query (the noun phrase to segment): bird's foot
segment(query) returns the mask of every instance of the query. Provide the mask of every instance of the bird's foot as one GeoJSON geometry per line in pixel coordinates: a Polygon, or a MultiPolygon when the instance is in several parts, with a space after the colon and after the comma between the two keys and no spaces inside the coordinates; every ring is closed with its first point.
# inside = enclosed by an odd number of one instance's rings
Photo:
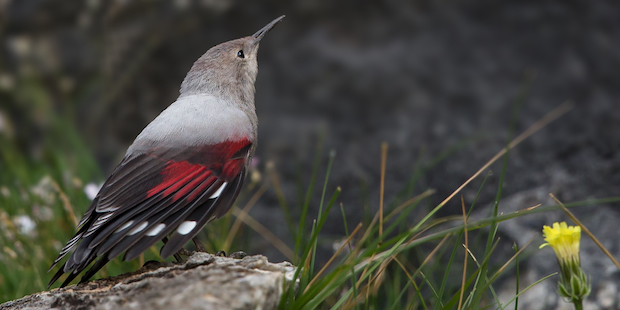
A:
{"type": "Polygon", "coordinates": [[[216,253],[215,252],[215,256],[223,257],[227,257],[235,259],[242,259],[248,256],[245,252],[241,251],[234,252],[229,255],[226,255],[226,252],[221,250],[216,253]]]}
{"type": "Polygon", "coordinates": [[[144,268],[145,267],[148,269],[153,269],[158,268],[161,264],[161,262],[153,260],[148,260],[150,261],[145,262],[142,267],[144,268]]]}
{"type": "Polygon", "coordinates": [[[178,252],[174,254],[174,257],[177,263],[184,263],[185,261],[178,252]]]}
{"type": "Polygon", "coordinates": [[[248,256],[249,255],[242,251],[239,251],[231,253],[228,257],[236,259],[242,259],[248,256]]]}
{"type": "Polygon", "coordinates": [[[193,237],[192,240],[196,247],[196,251],[200,252],[204,252],[207,253],[207,251],[205,247],[202,244],[197,237],[193,237]]]}
{"type": "Polygon", "coordinates": [[[183,248],[181,248],[176,254],[182,255],[184,256],[188,256],[188,257],[192,255],[192,252],[189,251],[183,248]]]}
{"type": "Polygon", "coordinates": [[[142,267],[143,269],[148,270],[153,270],[163,267],[171,266],[173,263],[162,261],[151,260],[146,262],[142,265],[142,267]]]}

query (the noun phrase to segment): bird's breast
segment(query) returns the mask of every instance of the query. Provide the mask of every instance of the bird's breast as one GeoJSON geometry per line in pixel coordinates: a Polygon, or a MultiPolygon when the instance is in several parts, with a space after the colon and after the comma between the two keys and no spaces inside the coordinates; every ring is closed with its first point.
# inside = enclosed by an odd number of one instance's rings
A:
{"type": "Polygon", "coordinates": [[[204,145],[216,145],[228,141],[234,142],[243,140],[251,142],[255,140],[255,130],[249,116],[235,105],[213,96],[203,95],[188,95],[180,98],[166,109],[145,128],[136,139],[133,145],[129,148],[128,152],[139,151],[143,148],[151,149],[158,146],[171,147],[188,147],[204,145]]]}

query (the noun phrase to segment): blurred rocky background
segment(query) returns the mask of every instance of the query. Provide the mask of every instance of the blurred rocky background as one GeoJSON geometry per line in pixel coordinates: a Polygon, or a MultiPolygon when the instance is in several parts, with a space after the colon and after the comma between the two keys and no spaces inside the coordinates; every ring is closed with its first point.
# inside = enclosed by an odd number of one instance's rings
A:
{"type": "MultiPolygon", "coordinates": [[[[341,185],[343,192],[340,198],[351,227],[379,208],[380,142],[389,142],[385,195],[387,203],[405,187],[418,162],[427,168],[414,193],[433,187],[437,192],[424,207],[433,207],[460,185],[508,142],[515,103],[524,96],[515,129],[519,133],[560,104],[570,99],[576,108],[510,152],[503,192],[507,204],[517,209],[548,202],[545,194],[552,192],[564,202],[616,196],[620,190],[620,4],[615,1],[596,0],[588,1],[424,1],[307,0],[287,1],[182,0],[165,1],[93,0],[1,0],[0,9],[0,134],[10,137],[35,158],[48,140],[49,128],[61,120],[78,129],[80,137],[65,137],[84,140],[103,174],[91,173],[92,181],[100,182],[122,157],[125,150],[142,128],[178,96],[179,85],[193,62],[210,47],[227,40],[249,35],[280,14],[288,15],[261,43],[256,98],[259,121],[258,171],[272,161],[282,180],[282,188],[296,216],[309,181],[317,146],[323,141],[317,187],[321,187],[329,149],[337,153],[327,192],[341,185]],[[445,150],[453,150],[442,162],[430,165],[445,150]]],[[[618,204],[575,209],[578,216],[619,257],[617,222],[600,220],[618,218],[618,204]]],[[[250,214],[287,243],[292,244],[274,190],[267,191],[250,214]]],[[[520,243],[524,229],[535,233],[553,220],[564,219],[560,213],[522,218],[514,225],[500,225],[501,238],[520,243]]],[[[617,296],[619,273],[600,257],[596,258],[593,297],[616,281],[611,296],[617,296]]],[[[496,164],[477,204],[480,209],[494,201],[502,163],[496,164]]],[[[338,240],[345,232],[339,212],[333,212],[324,230],[327,240],[338,240]]],[[[265,253],[273,262],[285,258],[258,235],[248,254],[265,253]]],[[[555,261],[549,251],[535,254],[526,264],[534,271],[539,261],[555,261]]],[[[481,183],[479,179],[462,192],[466,201],[471,204],[481,183]]],[[[442,209],[443,215],[461,212],[456,199],[442,209]]],[[[321,191],[316,189],[309,213],[315,218],[321,191]]],[[[334,252],[327,242],[318,253],[327,258],[334,252]]],[[[613,298],[609,307],[617,307],[620,301],[613,298]]],[[[600,254],[592,247],[592,256],[600,254]]]]}

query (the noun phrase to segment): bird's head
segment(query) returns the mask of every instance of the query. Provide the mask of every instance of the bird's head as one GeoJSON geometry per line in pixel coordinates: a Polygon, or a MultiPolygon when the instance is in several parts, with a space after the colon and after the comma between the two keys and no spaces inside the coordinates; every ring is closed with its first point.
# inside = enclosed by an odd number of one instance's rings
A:
{"type": "Polygon", "coordinates": [[[260,42],[266,33],[285,17],[281,16],[271,22],[251,36],[225,42],[215,46],[210,49],[196,61],[181,85],[181,96],[187,95],[204,94],[214,95],[226,100],[231,100],[238,104],[246,104],[254,101],[254,84],[258,70],[257,56],[260,42]]]}

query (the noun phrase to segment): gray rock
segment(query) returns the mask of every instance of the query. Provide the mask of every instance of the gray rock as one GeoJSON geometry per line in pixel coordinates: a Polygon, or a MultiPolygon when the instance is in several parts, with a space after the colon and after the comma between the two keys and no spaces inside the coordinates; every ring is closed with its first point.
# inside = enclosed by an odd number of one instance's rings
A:
{"type": "Polygon", "coordinates": [[[31,295],[0,305],[0,310],[35,309],[182,309],[274,309],[278,306],[283,289],[284,281],[292,278],[296,268],[287,262],[271,264],[265,256],[258,255],[237,259],[196,252],[192,254],[185,263],[179,264],[154,262],[145,264],[139,271],[114,277],[107,278],[31,295]]]}

